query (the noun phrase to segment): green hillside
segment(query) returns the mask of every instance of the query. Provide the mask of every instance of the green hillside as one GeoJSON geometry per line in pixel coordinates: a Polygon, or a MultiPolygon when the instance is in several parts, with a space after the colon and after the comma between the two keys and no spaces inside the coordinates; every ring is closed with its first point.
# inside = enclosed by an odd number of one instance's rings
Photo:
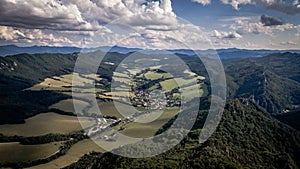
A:
{"type": "MultiPolygon", "coordinates": [[[[198,136],[202,129],[196,129],[189,133],[189,136],[178,145],[171,150],[163,154],[151,158],[137,159],[126,158],[107,153],[92,153],[83,157],[79,161],[67,168],[158,168],[203,168],[207,169],[220,168],[279,168],[287,169],[292,168],[299,168],[300,164],[298,158],[300,154],[300,136],[299,132],[282,124],[274,119],[261,107],[247,99],[240,99],[229,102],[226,107],[222,120],[217,130],[209,140],[203,144],[198,144],[198,136]]],[[[200,117],[196,123],[201,123],[202,119],[200,117]]]]}
{"type": "MultiPolygon", "coordinates": [[[[278,75],[270,70],[259,64],[251,60],[247,59],[228,63],[225,63],[225,69],[227,77],[228,90],[228,94],[230,98],[250,98],[252,95],[257,102],[257,103],[263,107],[272,114],[282,113],[286,109],[292,109],[296,105],[300,104],[300,83],[290,79],[283,76],[278,75]]],[[[268,55],[270,62],[272,61],[272,57],[268,55]]],[[[283,73],[286,70],[282,69],[283,73]]]]}
{"type": "Polygon", "coordinates": [[[267,69],[283,77],[286,77],[295,81],[300,82],[300,54],[295,53],[291,53],[287,52],[288,53],[277,53],[269,55],[268,56],[256,59],[255,60],[258,64],[262,65],[267,69]]]}
{"type": "Polygon", "coordinates": [[[56,75],[64,74],[72,71],[76,60],[76,55],[50,54],[38,54],[34,55],[24,54],[19,55],[11,56],[3,58],[0,58],[0,86],[1,90],[0,95],[1,100],[0,105],[1,112],[0,115],[0,123],[23,123],[25,118],[32,116],[39,113],[47,111],[49,106],[61,100],[70,97],[54,91],[24,91],[24,89],[28,88],[48,77],[56,75]]]}

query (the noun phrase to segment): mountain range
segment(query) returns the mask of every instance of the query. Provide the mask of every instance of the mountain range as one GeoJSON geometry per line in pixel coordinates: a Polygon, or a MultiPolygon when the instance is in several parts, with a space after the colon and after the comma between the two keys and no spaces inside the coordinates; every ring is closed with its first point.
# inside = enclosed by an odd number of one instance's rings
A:
{"type": "Polygon", "coordinates": [[[222,60],[230,60],[246,58],[251,58],[262,57],[274,53],[286,53],[284,52],[300,53],[300,50],[256,50],[240,49],[234,48],[224,49],[220,49],[212,50],[214,49],[204,50],[198,50],[182,49],[156,50],[152,50],[137,48],[131,48],[116,46],[105,46],[94,48],[89,48],[67,47],[40,46],[21,47],[14,45],[8,45],[4,46],[0,46],[0,56],[5,57],[5,56],[14,55],[25,53],[30,54],[37,54],[44,53],[53,54],[58,53],[63,54],[67,54],[83,52],[91,52],[99,50],[105,52],[115,52],[123,54],[127,54],[133,52],[139,52],[145,54],[167,54],[165,53],[173,54],[177,54],[191,56],[195,56],[195,54],[214,54],[216,51],[222,60]]]}

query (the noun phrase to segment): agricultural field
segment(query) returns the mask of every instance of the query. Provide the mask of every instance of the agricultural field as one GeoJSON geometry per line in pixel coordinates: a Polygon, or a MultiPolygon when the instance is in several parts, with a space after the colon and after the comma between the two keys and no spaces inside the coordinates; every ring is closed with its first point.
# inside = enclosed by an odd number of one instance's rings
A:
{"type": "Polygon", "coordinates": [[[177,83],[172,79],[168,79],[170,80],[167,80],[160,82],[160,84],[163,90],[166,91],[170,91],[178,87],[177,83]]]}
{"type": "Polygon", "coordinates": [[[91,90],[81,88],[83,87],[87,84],[93,84],[94,81],[100,81],[102,78],[99,77],[99,75],[91,74],[83,75],[79,75],[75,73],[73,74],[69,74],[58,76],[50,77],[52,78],[47,78],[42,82],[24,90],[38,91],[43,90],[60,91],[63,93],[70,95],[72,95],[72,88],[70,87],[74,87],[83,92],[91,92],[91,90]],[[77,81],[75,82],[76,86],[72,86],[73,78],[73,76],[76,77],[77,81]]]}
{"type": "Polygon", "coordinates": [[[41,169],[39,168],[47,169],[62,168],[71,164],[78,161],[80,157],[93,151],[96,152],[105,152],[105,151],[91,140],[89,139],[85,139],[87,140],[83,140],[73,145],[69,151],[64,155],[48,163],[31,167],[29,168],[32,169],[41,169]]]}
{"type": "Polygon", "coordinates": [[[59,149],[59,148],[62,144],[62,142],[54,142],[46,144],[32,145],[22,145],[17,142],[10,142],[8,143],[0,143],[0,162],[21,162],[30,161],[47,158],[48,157],[56,153],[59,149]]]}
{"type": "Polygon", "coordinates": [[[189,96],[195,96],[195,91],[197,88],[199,92],[199,96],[198,94],[199,97],[204,95],[205,94],[204,90],[202,86],[201,86],[200,90],[198,87],[200,86],[198,85],[193,85],[195,86],[190,86],[182,88],[181,91],[184,91],[184,94],[185,98],[189,99],[193,99],[189,96]]]}
{"type": "MultiPolygon", "coordinates": [[[[65,112],[69,112],[76,113],[74,108],[74,104],[79,105],[83,108],[89,105],[88,103],[80,100],[74,99],[65,99],[67,100],[63,100],[55,104],[50,106],[49,108],[52,109],[50,108],[58,109],[65,112]]],[[[82,112],[82,110],[79,111],[82,112]]]]}
{"type": "MultiPolygon", "coordinates": [[[[140,93],[139,97],[144,99],[148,96],[147,92],[162,88],[165,91],[171,91],[179,86],[176,81],[181,85],[184,85],[187,92],[194,87],[190,86],[195,79],[199,81],[199,77],[188,71],[187,79],[179,78],[173,79],[171,74],[156,70],[159,66],[154,69],[144,73],[137,77],[138,82],[135,84],[134,80],[130,79],[134,75],[140,71],[139,69],[130,69],[123,73],[114,73],[113,80],[119,84],[118,90],[106,91],[100,86],[95,89],[86,88],[85,86],[90,87],[93,82],[98,82],[102,80],[98,75],[81,75],[75,74],[78,79],[76,86],[72,86],[73,74],[69,74],[47,78],[43,82],[25,90],[51,90],[61,92],[65,94],[72,95],[72,87],[78,91],[77,96],[84,96],[88,93],[96,93],[99,98],[113,98],[117,100],[120,107],[116,108],[113,102],[106,100],[98,100],[97,102],[102,114],[106,116],[120,117],[120,121],[116,120],[114,128],[117,130],[123,128],[120,133],[130,137],[141,138],[145,138],[154,136],[156,132],[172,118],[179,113],[178,105],[172,97],[168,98],[170,102],[169,106],[161,114],[157,111],[135,117],[137,119],[145,119],[150,123],[141,123],[130,121],[136,110],[146,110],[147,108],[143,107],[144,101],[134,108],[130,105],[125,104],[121,101],[128,95],[124,90],[124,83],[133,85],[143,85],[148,82],[158,80],[156,84],[150,85],[148,89],[140,93]]],[[[27,119],[24,124],[14,124],[0,125],[0,130],[3,135],[7,136],[11,136],[15,135],[28,137],[29,136],[39,136],[52,133],[63,134],[67,134],[76,131],[82,130],[82,126],[89,130],[94,130],[110,124],[110,122],[102,122],[97,116],[84,117],[84,114],[79,114],[80,117],[63,115],[50,112],[37,115],[27,119]]],[[[5,146],[8,147],[0,151],[1,155],[9,151],[17,152],[17,157],[8,157],[2,160],[9,160],[16,162],[46,158],[57,152],[59,147],[62,143],[55,142],[47,144],[35,146],[36,150],[29,146],[22,145],[14,143],[0,143],[0,148],[5,146]],[[21,157],[18,153],[32,154],[26,157],[21,157]]],[[[68,150],[66,154],[48,163],[31,167],[32,168],[61,168],[78,161],[80,157],[93,151],[100,152],[106,152],[90,139],[86,139],[76,143],[68,150]]],[[[62,100],[50,106],[49,109],[57,109],[66,112],[76,113],[74,109],[74,104],[82,106],[80,112],[97,113],[97,110],[92,110],[90,103],[79,99],[75,97],[74,99],[68,99],[62,100]]],[[[177,92],[169,94],[176,99],[180,99],[181,94],[177,92]]],[[[129,92],[130,99],[137,97],[136,91],[129,92]]],[[[103,144],[109,144],[106,140],[102,139],[103,144]]],[[[101,81],[106,86],[110,82],[101,81]]],[[[199,94],[203,94],[202,89],[199,94]]],[[[116,145],[119,144],[117,140],[116,145]]],[[[135,101],[139,101],[137,98],[135,101]]],[[[159,105],[157,102],[155,105],[159,105]]]]}
{"type": "Polygon", "coordinates": [[[154,136],[157,131],[172,118],[178,114],[179,112],[179,108],[168,108],[156,119],[153,121],[149,123],[134,123],[136,122],[128,123],[130,124],[124,126],[126,129],[121,132],[123,134],[131,137],[140,138],[145,138],[154,136]]]}
{"type": "Polygon", "coordinates": [[[130,77],[129,76],[128,74],[122,73],[116,71],[113,73],[113,77],[126,78],[130,77]]]}
{"type": "MultiPolygon", "coordinates": [[[[48,134],[50,133],[65,134],[76,131],[82,130],[82,128],[77,118],[78,117],[73,116],[59,115],[59,114],[48,112],[50,113],[43,113],[27,119],[25,124],[10,124],[0,125],[0,129],[1,133],[7,136],[11,136],[15,135],[22,136],[36,136],[48,134]]],[[[82,118],[81,122],[82,121],[86,121],[89,122],[89,118],[82,118]]]]}
{"type": "Polygon", "coordinates": [[[145,78],[149,80],[154,80],[161,79],[163,76],[163,74],[151,71],[148,71],[148,72],[144,74],[145,78]]]}
{"type": "MultiPolygon", "coordinates": [[[[102,114],[105,115],[110,116],[114,116],[118,118],[124,118],[119,112],[116,108],[113,102],[98,102],[99,107],[102,114]]],[[[130,110],[131,110],[131,106],[125,104],[119,103],[121,107],[119,108],[123,110],[123,113],[131,113],[130,110]]]]}

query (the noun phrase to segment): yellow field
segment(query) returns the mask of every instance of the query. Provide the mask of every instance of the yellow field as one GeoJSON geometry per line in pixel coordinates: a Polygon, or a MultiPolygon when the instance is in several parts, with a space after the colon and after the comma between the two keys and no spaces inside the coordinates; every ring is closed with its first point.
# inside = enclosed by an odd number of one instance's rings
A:
{"type": "Polygon", "coordinates": [[[50,78],[46,78],[44,81],[39,84],[36,85],[30,88],[26,89],[27,90],[39,91],[40,90],[67,90],[66,86],[67,87],[72,86],[70,85],[72,84],[68,83],[54,79],[50,78]]]}
{"type": "Polygon", "coordinates": [[[113,73],[113,77],[127,78],[130,78],[128,77],[130,76],[125,73],[121,73],[116,71],[114,72],[113,73]]]}
{"type": "MultiPolygon", "coordinates": [[[[78,117],[71,116],[61,115],[54,113],[43,113],[45,114],[40,114],[31,118],[27,119],[25,124],[10,124],[0,125],[0,132],[5,135],[10,136],[16,135],[23,136],[37,136],[52,133],[66,134],[75,131],[82,130],[82,128],[77,118],[78,117]]],[[[83,118],[83,120],[87,120],[88,122],[88,118],[83,118]]]]}
{"type": "MultiPolygon", "coordinates": [[[[33,87],[26,89],[27,90],[39,91],[40,90],[47,90],[64,91],[68,90],[71,91],[71,89],[70,87],[72,86],[73,76],[75,76],[77,80],[74,84],[77,86],[85,86],[85,84],[92,84],[94,80],[95,81],[99,81],[102,79],[98,76],[100,75],[91,74],[79,76],[79,75],[75,73],[76,74],[68,74],[59,76],[55,76],[51,78],[47,78],[42,82],[33,86],[33,87]]],[[[68,93],[66,94],[71,94],[69,93],[68,93]]]]}
{"type": "Polygon", "coordinates": [[[17,142],[13,142],[9,143],[0,143],[0,161],[3,162],[19,162],[26,161],[30,160],[30,161],[47,158],[48,157],[55,154],[59,149],[59,148],[62,144],[62,142],[55,142],[47,144],[33,145],[22,145],[17,142]]]}
{"type": "Polygon", "coordinates": [[[32,167],[30,168],[33,169],[49,169],[62,168],[67,166],[73,163],[78,161],[80,157],[81,157],[84,155],[93,151],[98,152],[105,152],[105,151],[92,141],[88,139],[89,140],[84,140],[79,142],[72,146],[70,150],[66,153],[66,155],[60,157],[48,163],[32,167]]]}

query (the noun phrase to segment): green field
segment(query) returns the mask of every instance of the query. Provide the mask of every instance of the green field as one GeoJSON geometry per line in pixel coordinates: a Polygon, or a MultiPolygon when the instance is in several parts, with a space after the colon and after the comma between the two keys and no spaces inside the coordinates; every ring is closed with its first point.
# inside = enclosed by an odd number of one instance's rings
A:
{"type": "Polygon", "coordinates": [[[74,99],[66,99],[68,100],[63,100],[55,104],[50,106],[49,108],[53,108],[61,110],[65,112],[72,112],[76,114],[74,107],[74,102],[77,105],[79,105],[83,108],[78,111],[80,111],[79,113],[81,112],[84,107],[88,106],[88,103],[80,100],[74,99]]]}
{"type": "Polygon", "coordinates": [[[37,136],[52,133],[66,134],[75,131],[82,130],[82,128],[77,118],[78,117],[72,116],[61,115],[54,113],[43,113],[27,119],[25,124],[10,124],[0,125],[0,130],[2,134],[9,136],[17,135],[22,136],[37,136]]]}
{"type": "Polygon", "coordinates": [[[195,85],[186,87],[180,89],[180,92],[182,92],[184,97],[188,99],[192,99],[193,97],[198,96],[200,97],[204,95],[204,91],[202,87],[203,86],[201,86],[199,84],[195,85]],[[196,95],[195,91],[198,91],[199,93],[200,94],[196,95]]]}
{"type": "MultiPolygon", "coordinates": [[[[120,118],[124,118],[119,112],[114,105],[114,103],[112,102],[98,102],[99,107],[102,114],[109,116],[114,116],[120,118]]],[[[129,108],[130,110],[131,106],[124,104],[119,104],[121,105],[120,109],[126,113],[130,113],[129,108]]]]}
{"type": "Polygon", "coordinates": [[[70,150],[66,153],[66,155],[60,157],[48,163],[31,167],[29,168],[34,169],[47,169],[62,168],[71,164],[78,161],[80,157],[81,157],[84,155],[93,151],[98,152],[106,152],[91,140],[87,139],[79,142],[72,146],[70,150]]]}
{"type": "Polygon", "coordinates": [[[160,84],[163,90],[166,91],[170,91],[178,87],[177,83],[172,79],[168,79],[170,80],[167,80],[160,82],[160,84]]]}
{"type": "Polygon", "coordinates": [[[145,78],[151,80],[155,80],[159,79],[163,77],[163,74],[151,71],[148,71],[148,72],[144,74],[145,78]]]}
{"type": "Polygon", "coordinates": [[[55,142],[47,144],[33,145],[22,145],[17,142],[11,142],[9,143],[0,143],[0,162],[19,162],[30,161],[47,158],[48,157],[56,153],[59,149],[59,148],[62,144],[62,142],[55,142]]]}
{"type": "Polygon", "coordinates": [[[145,138],[154,136],[157,131],[173,117],[179,113],[179,109],[177,108],[168,108],[170,109],[166,109],[164,113],[158,118],[154,121],[149,123],[142,124],[144,123],[129,123],[128,125],[124,125],[126,129],[121,132],[121,133],[131,137],[141,138],[145,138]]]}

